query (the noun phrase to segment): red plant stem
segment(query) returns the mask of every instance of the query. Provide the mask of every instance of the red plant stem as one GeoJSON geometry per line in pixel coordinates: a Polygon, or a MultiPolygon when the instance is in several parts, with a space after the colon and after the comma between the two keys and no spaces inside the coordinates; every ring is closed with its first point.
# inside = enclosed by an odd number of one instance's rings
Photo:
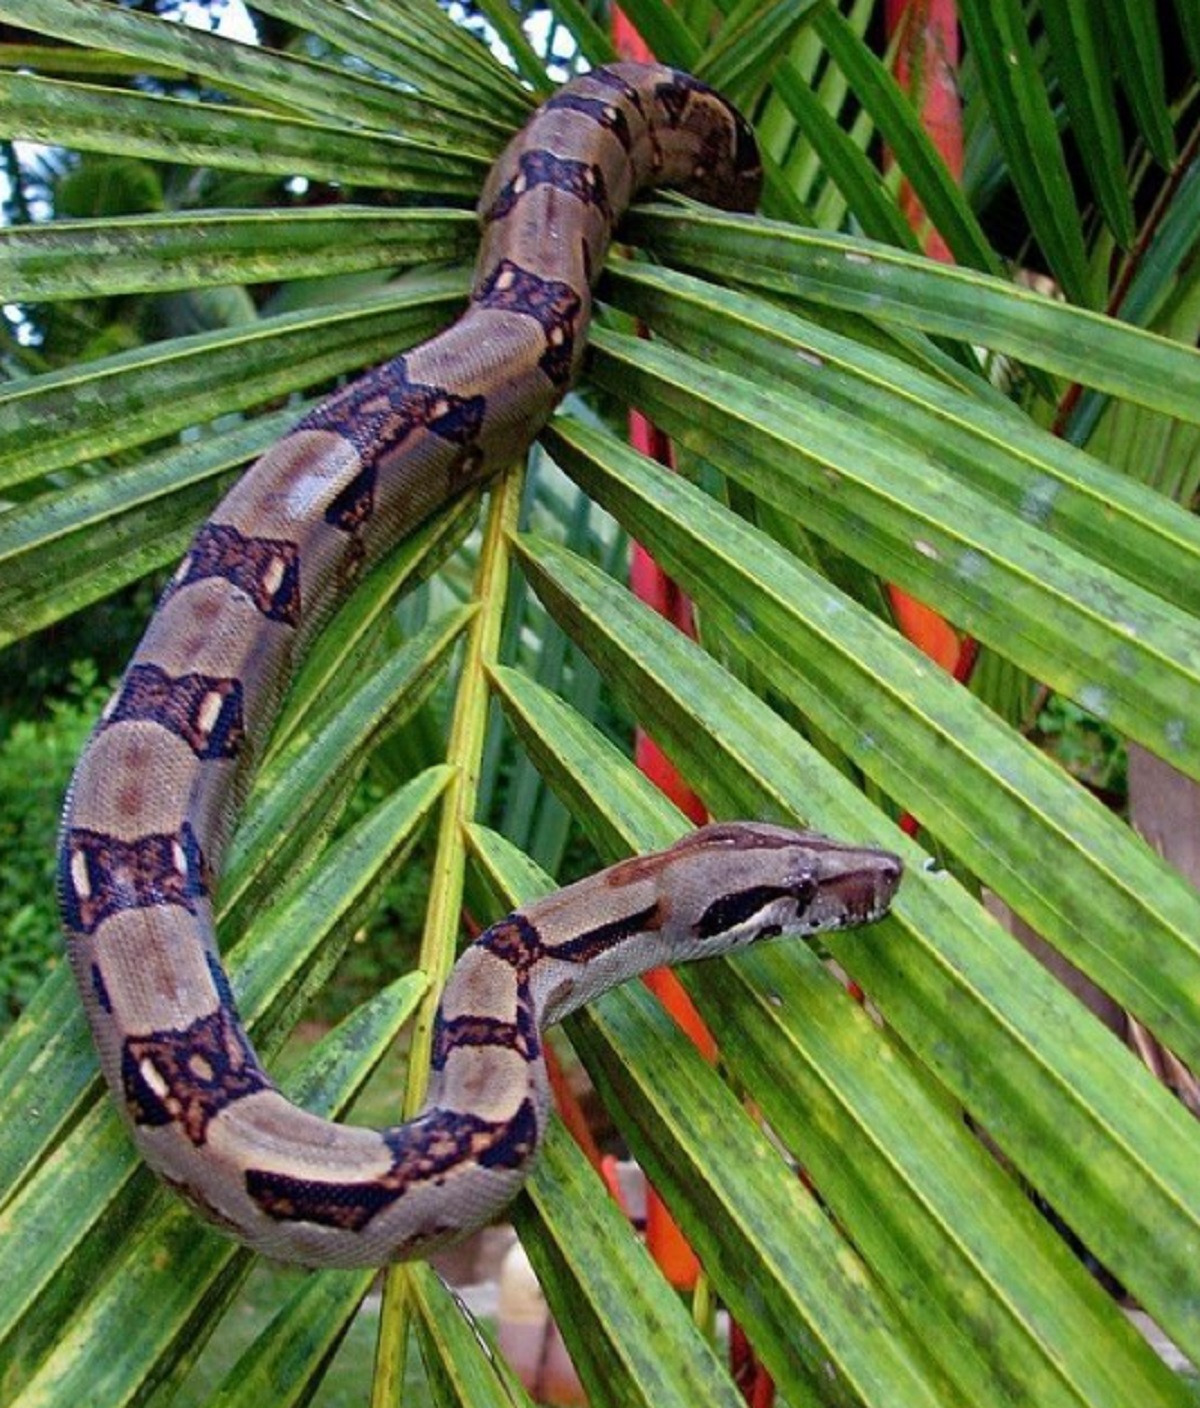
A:
{"type": "MultiPolygon", "coordinates": [[[[646,1243],[665,1277],[679,1289],[694,1287],[700,1264],[653,1188],[647,1188],[646,1243]]],[[[693,639],[696,635],[691,601],[640,545],[634,544],[630,576],[632,592],[693,639]]],[[[635,735],[635,760],[639,768],[692,820],[701,824],[708,816],[701,800],[687,785],[668,758],[640,728],[635,735]]],[[[678,979],[666,969],[645,975],[645,983],[710,1062],[715,1059],[715,1044],[678,979]]],[[[669,437],[638,411],[629,412],[629,442],[642,453],[668,467],[674,467],[669,437]]],[[[621,10],[614,9],[612,19],[615,46],[623,58],[644,62],[654,60],[650,49],[621,10]]]]}
{"type": "Polygon", "coordinates": [[[597,1143],[585,1114],[565,1074],[552,1044],[547,1041],[542,1047],[549,1083],[557,1110],[572,1137],[595,1169],[601,1170],[603,1165],[603,1155],[597,1143]]]}
{"type": "MultiPolygon", "coordinates": [[[[885,21],[889,38],[902,30],[896,61],[896,78],[902,86],[914,92],[919,102],[923,124],[951,173],[959,180],[963,170],[964,140],[956,77],[959,60],[959,31],[955,0],[886,0],[885,21]]],[[[979,655],[979,643],[970,635],[959,636],[942,617],[895,586],[887,588],[897,623],[902,633],[963,685],[969,682],[979,655]]],[[[913,229],[920,231],[928,225],[925,211],[906,181],[901,186],[901,205],[913,229]]],[[[954,262],[950,250],[938,232],[930,227],[924,234],[925,254],[944,262],[954,262]]],[[[898,820],[902,829],[912,837],[919,833],[920,823],[907,811],[898,820]]]]}
{"type": "MultiPolygon", "coordinates": [[[[955,180],[961,180],[964,157],[964,143],[957,78],[960,54],[959,33],[954,0],[886,0],[885,23],[889,38],[904,30],[896,55],[895,75],[901,87],[910,91],[920,100],[922,123],[955,180]]],[[[926,213],[906,180],[901,186],[900,203],[912,229],[919,232],[926,223],[926,213]]],[[[926,254],[943,262],[953,262],[953,257],[938,231],[929,229],[923,242],[926,254]]]]}
{"type": "MultiPolygon", "coordinates": [[[[896,57],[896,77],[901,86],[913,92],[920,105],[923,124],[954,177],[961,178],[964,146],[956,77],[959,58],[959,33],[954,0],[886,0],[885,21],[889,38],[900,32],[901,38],[896,57]]],[[[955,672],[964,644],[946,619],[896,586],[887,587],[896,623],[903,634],[945,670],[955,672]]],[[[929,257],[952,263],[951,252],[938,232],[928,227],[924,210],[906,180],[901,187],[900,204],[913,230],[925,230],[924,247],[929,257]]],[[[885,166],[892,159],[885,153],[885,166]]]]}

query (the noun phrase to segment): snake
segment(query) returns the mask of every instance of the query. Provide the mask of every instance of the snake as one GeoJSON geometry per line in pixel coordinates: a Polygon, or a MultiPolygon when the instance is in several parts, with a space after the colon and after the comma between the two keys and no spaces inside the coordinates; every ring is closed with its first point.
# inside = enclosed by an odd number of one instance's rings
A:
{"type": "Polygon", "coordinates": [[[58,856],[59,898],[67,949],[107,1085],[144,1161],[206,1221],[270,1258],[312,1266],[375,1266],[430,1254],[496,1218],[528,1177],[552,1103],[542,1048],[544,1028],[645,969],[727,953],[756,940],[867,924],[885,914],[901,877],[901,861],[887,850],[759,821],[708,823],[660,852],[631,857],[506,915],[464,949],[445,984],[433,1028],[426,1102],[410,1121],[377,1130],[323,1120],[289,1102],[266,1073],[244,1030],[216,942],[212,905],[221,853],[294,671],[315,631],[369,565],[453,497],[521,458],[580,370],[597,278],[619,217],[639,190],[662,185],[730,211],[755,209],[762,164],[750,126],[727,99],[693,77],[662,65],[615,63],[570,81],[540,106],[489,171],[477,209],[483,234],[467,310],[446,330],[343,386],[309,412],[247,470],[198,530],[80,756],[65,804],[58,856]]]}

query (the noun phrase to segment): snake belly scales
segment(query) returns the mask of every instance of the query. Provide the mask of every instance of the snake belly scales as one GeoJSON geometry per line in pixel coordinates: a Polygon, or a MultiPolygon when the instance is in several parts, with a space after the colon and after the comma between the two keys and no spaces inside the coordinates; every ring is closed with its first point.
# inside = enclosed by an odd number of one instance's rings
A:
{"type": "Polygon", "coordinates": [[[698,829],[667,850],[623,862],[503,918],[463,952],[447,984],[436,1021],[428,1102],[411,1122],[379,1130],[331,1124],[288,1103],[262,1068],[242,1028],[216,946],[210,895],[233,812],[315,621],[323,620],[362,568],[453,496],[520,457],[568,388],[582,358],[592,292],[618,218],[639,189],[668,184],[723,208],[754,209],[761,177],[751,129],[725,99],[693,78],[663,66],[616,64],[574,80],[543,104],[492,169],[480,201],[482,242],[468,311],[444,333],[359,378],[315,408],[249,470],[199,530],[79,761],[67,802],[60,848],[60,902],[71,960],[110,1090],[146,1162],[208,1221],[271,1257],[311,1265],[378,1265],[428,1253],[489,1221],[519,1189],[538,1147],[550,1105],[540,1031],[607,988],[651,967],[721,953],[762,937],[868,923],[885,912],[901,874],[891,853],[760,823],[727,823],[698,829]]]}

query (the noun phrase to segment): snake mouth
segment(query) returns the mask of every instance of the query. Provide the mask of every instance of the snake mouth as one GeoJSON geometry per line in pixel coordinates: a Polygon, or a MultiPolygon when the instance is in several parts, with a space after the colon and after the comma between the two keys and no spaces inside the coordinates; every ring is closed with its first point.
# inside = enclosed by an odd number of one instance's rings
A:
{"type": "Polygon", "coordinates": [[[826,880],[810,911],[809,917],[829,929],[845,928],[871,923],[886,914],[902,878],[904,865],[899,858],[889,853],[875,853],[861,864],[846,869],[826,880]]]}

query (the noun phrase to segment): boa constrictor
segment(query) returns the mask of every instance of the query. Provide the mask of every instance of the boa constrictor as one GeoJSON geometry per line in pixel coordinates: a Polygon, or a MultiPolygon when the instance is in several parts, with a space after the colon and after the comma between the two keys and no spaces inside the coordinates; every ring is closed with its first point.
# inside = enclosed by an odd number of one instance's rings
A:
{"type": "Polygon", "coordinates": [[[568,387],[581,359],[592,294],[617,218],[639,188],[665,183],[727,208],[754,208],[760,168],[750,128],[725,99],[691,77],[662,67],[618,64],[574,80],[543,105],[494,166],[481,199],[482,245],[468,311],[451,329],[357,380],[319,406],[251,468],[198,532],[79,763],[67,802],[60,851],[61,905],[71,958],[107,1081],[146,1161],[210,1221],[270,1256],[312,1265],[372,1265],[423,1254],[489,1221],[523,1182],[549,1111],[539,1032],[600,992],[650,967],[721,953],[759,938],[867,923],[884,913],[901,875],[895,856],[769,825],[738,823],[702,827],[668,850],[624,862],[503,918],[465,951],[451,975],[437,1017],[428,1103],[412,1122],[378,1131],[329,1123],[288,1104],[263,1070],[240,1024],[215,943],[211,901],[216,865],[253,755],[260,750],[312,623],[324,617],[359,570],[451,496],[520,456],[568,387]]]}

